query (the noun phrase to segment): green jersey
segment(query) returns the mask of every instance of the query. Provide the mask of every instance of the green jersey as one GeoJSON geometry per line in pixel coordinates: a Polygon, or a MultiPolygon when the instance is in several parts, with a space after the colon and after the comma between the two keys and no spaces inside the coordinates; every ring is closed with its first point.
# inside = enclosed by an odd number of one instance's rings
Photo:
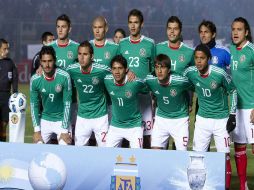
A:
{"type": "Polygon", "coordinates": [[[157,78],[151,75],[148,75],[145,80],[148,87],[149,87],[156,98],[157,102],[156,115],[157,115],[164,118],[181,118],[189,116],[188,111],[188,103],[185,92],[192,89],[192,85],[188,80],[188,79],[179,75],[173,75],[175,74],[171,75],[170,74],[169,85],[165,86],[160,84],[157,78]]]}
{"type": "Polygon", "coordinates": [[[58,67],[64,70],[70,65],[76,62],[78,57],[78,48],[79,44],[78,43],[73,41],[69,39],[67,46],[60,46],[57,44],[57,40],[56,40],[49,44],[49,45],[53,47],[56,53],[56,57],[57,59],[56,63],[57,67],[58,67]]]}
{"type": "Polygon", "coordinates": [[[185,44],[181,42],[180,47],[176,49],[173,49],[169,47],[169,43],[167,40],[156,45],[156,55],[163,54],[164,54],[170,57],[171,61],[171,73],[176,73],[180,75],[182,75],[185,69],[190,66],[194,65],[194,54],[193,49],[192,49],[185,44]]]}
{"type": "Polygon", "coordinates": [[[209,64],[208,76],[204,77],[200,76],[200,74],[195,66],[192,66],[186,69],[186,70],[183,74],[188,77],[188,79],[192,82],[195,87],[195,91],[197,95],[198,99],[199,107],[197,114],[205,118],[210,118],[219,119],[228,117],[229,113],[228,98],[228,94],[232,95],[231,104],[231,113],[234,113],[236,108],[236,91],[230,76],[221,68],[209,64]]]}
{"type": "Polygon", "coordinates": [[[110,73],[110,69],[106,66],[95,63],[92,64],[92,67],[90,73],[85,73],[81,71],[81,68],[79,63],[75,63],[77,64],[70,65],[67,69],[67,71],[70,75],[75,84],[75,86],[77,90],[79,99],[78,104],[78,116],[82,117],[83,118],[89,118],[87,119],[101,117],[107,114],[106,103],[105,93],[104,80],[105,76],[110,73]]]}
{"type": "Polygon", "coordinates": [[[235,45],[231,45],[230,49],[231,57],[231,70],[232,78],[233,82],[236,87],[237,91],[237,108],[240,109],[253,109],[254,107],[254,44],[247,42],[241,49],[237,49],[235,45]]]}
{"type": "Polygon", "coordinates": [[[70,77],[68,73],[60,69],[56,69],[55,74],[53,80],[47,80],[44,75],[44,74],[40,76],[35,74],[31,79],[30,84],[30,93],[31,113],[33,125],[36,131],[40,130],[40,99],[42,100],[42,104],[43,110],[41,114],[41,118],[50,121],[62,121],[62,128],[66,130],[66,133],[69,126],[70,106],[71,103],[72,89],[70,77]]]}
{"type": "Polygon", "coordinates": [[[124,85],[119,85],[115,84],[114,79],[112,75],[107,75],[104,80],[106,88],[111,99],[112,103],[112,118],[111,125],[115,127],[122,128],[126,128],[141,127],[141,121],[142,119],[141,114],[139,109],[138,94],[138,93],[142,93],[145,87],[145,86],[144,82],[138,79],[134,80],[135,81],[129,82],[127,80],[127,76],[124,85]]]}
{"type": "Polygon", "coordinates": [[[144,36],[141,36],[141,38],[139,42],[132,42],[130,38],[130,37],[125,38],[120,41],[119,48],[119,52],[122,56],[126,58],[129,67],[131,71],[133,71],[138,78],[144,79],[150,72],[154,70],[154,65],[155,49],[154,40],[151,39],[144,36]]]}
{"type": "Polygon", "coordinates": [[[110,67],[110,63],[113,57],[115,57],[118,53],[118,44],[115,44],[115,43],[108,40],[106,40],[104,45],[103,46],[99,46],[95,45],[95,41],[93,40],[91,40],[90,43],[93,47],[94,51],[94,62],[97,63],[110,67]]]}

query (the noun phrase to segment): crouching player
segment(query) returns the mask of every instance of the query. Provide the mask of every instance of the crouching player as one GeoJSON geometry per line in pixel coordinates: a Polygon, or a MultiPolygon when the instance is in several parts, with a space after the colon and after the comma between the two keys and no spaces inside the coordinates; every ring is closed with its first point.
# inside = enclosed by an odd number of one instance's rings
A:
{"type": "Polygon", "coordinates": [[[112,102],[112,118],[108,134],[107,135],[107,147],[119,147],[123,139],[129,140],[131,148],[142,148],[143,142],[143,130],[141,124],[142,119],[141,114],[139,110],[138,94],[145,91],[146,87],[143,81],[136,79],[130,82],[128,80],[127,72],[128,72],[126,59],[120,55],[116,55],[111,61],[111,69],[112,75],[106,75],[104,82],[107,90],[112,102]]]}
{"type": "Polygon", "coordinates": [[[53,47],[49,46],[43,46],[39,54],[40,63],[42,68],[42,75],[35,74],[31,79],[30,88],[31,116],[34,128],[34,132],[33,139],[34,143],[48,143],[53,133],[57,134],[58,143],[64,145],[71,144],[71,137],[69,133],[70,109],[72,93],[72,89],[70,77],[68,73],[56,67],[56,55],[53,47]],[[40,96],[42,100],[43,111],[40,114],[40,96]]]}
{"type": "Polygon", "coordinates": [[[159,54],[155,59],[155,72],[156,76],[148,75],[145,80],[147,85],[151,90],[157,101],[157,105],[154,126],[152,134],[151,145],[153,149],[164,149],[167,147],[167,143],[170,136],[174,139],[176,146],[176,150],[187,150],[188,141],[189,137],[189,125],[188,102],[186,96],[186,92],[191,89],[192,86],[188,79],[183,77],[179,75],[171,74],[171,61],[168,56],[163,54],[159,54]]]}
{"type": "Polygon", "coordinates": [[[197,95],[199,107],[198,112],[196,118],[194,134],[193,145],[193,151],[207,151],[212,136],[214,136],[215,144],[218,152],[226,152],[226,188],[228,189],[230,186],[231,173],[230,154],[229,156],[230,148],[230,142],[231,144],[229,133],[235,128],[236,92],[235,88],[229,75],[222,69],[212,65],[208,65],[208,62],[211,58],[211,54],[209,49],[207,45],[200,44],[195,48],[194,54],[195,66],[191,66],[184,72],[184,76],[186,76],[195,86],[195,91],[197,95]],[[231,101],[230,112],[229,116],[228,98],[228,93],[232,96],[231,101]]]}

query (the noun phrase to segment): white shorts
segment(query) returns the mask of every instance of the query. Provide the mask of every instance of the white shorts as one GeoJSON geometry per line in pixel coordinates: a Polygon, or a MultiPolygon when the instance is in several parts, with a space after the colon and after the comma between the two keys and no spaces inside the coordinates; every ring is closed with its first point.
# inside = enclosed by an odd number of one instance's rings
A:
{"type": "Polygon", "coordinates": [[[226,129],[226,126],[228,118],[219,119],[205,118],[202,117],[198,115],[197,114],[196,119],[194,133],[193,146],[193,150],[196,151],[207,151],[211,140],[212,135],[214,138],[215,143],[217,151],[218,152],[222,152],[229,153],[230,151],[230,146],[231,140],[230,142],[230,137],[226,129]]]}
{"type": "Polygon", "coordinates": [[[59,141],[59,139],[63,129],[62,126],[62,121],[58,121],[54,122],[55,121],[50,121],[42,119],[41,120],[40,124],[41,126],[41,134],[43,141],[44,142],[46,143],[50,141],[52,135],[55,134],[57,135],[58,143],[58,144],[63,145],[67,145],[67,143],[66,143],[62,140],[59,141]]]}
{"type": "Polygon", "coordinates": [[[121,128],[110,126],[107,136],[107,143],[106,141],[107,147],[120,147],[121,143],[124,138],[130,142],[130,147],[133,148],[142,148],[143,146],[143,130],[141,127],[127,128],[121,128]]]}
{"type": "Polygon", "coordinates": [[[106,115],[101,117],[92,119],[88,119],[77,116],[77,120],[75,130],[75,145],[77,146],[81,146],[88,145],[88,142],[91,136],[92,132],[94,132],[97,143],[99,147],[103,147],[106,146],[106,136],[108,129],[108,115],[106,115]]]}
{"type": "Polygon", "coordinates": [[[169,119],[157,116],[155,116],[155,121],[153,130],[152,135],[151,147],[160,147],[165,149],[167,145],[169,137],[171,136],[174,140],[176,145],[176,149],[179,150],[187,150],[188,141],[189,135],[189,119],[188,117],[175,119],[169,119]]]}
{"type": "Polygon", "coordinates": [[[253,144],[254,144],[254,123],[253,125],[250,121],[250,117],[252,109],[237,109],[236,112],[236,127],[231,133],[232,141],[237,143],[244,144],[248,144],[246,143],[253,144]]]}
{"type": "Polygon", "coordinates": [[[150,94],[139,94],[140,111],[142,115],[142,127],[144,131],[144,136],[153,134],[152,133],[153,125],[152,105],[152,99],[150,94]]]}

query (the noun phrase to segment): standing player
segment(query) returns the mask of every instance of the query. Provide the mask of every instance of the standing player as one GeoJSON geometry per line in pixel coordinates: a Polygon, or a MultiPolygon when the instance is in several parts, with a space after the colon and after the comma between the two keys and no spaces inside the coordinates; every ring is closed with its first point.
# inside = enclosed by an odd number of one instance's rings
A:
{"type": "Polygon", "coordinates": [[[231,173],[230,156],[229,154],[230,150],[230,138],[228,133],[234,129],[235,125],[236,92],[235,88],[231,79],[229,75],[222,69],[212,65],[207,64],[211,58],[210,48],[203,44],[199,44],[196,48],[194,52],[195,66],[192,66],[186,69],[184,73],[192,83],[195,87],[195,91],[197,95],[198,99],[199,106],[198,112],[196,118],[194,134],[193,145],[193,150],[198,151],[207,151],[211,140],[211,137],[214,136],[215,144],[218,152],[226,152],[226,188],[228,189],[230,186],[231,173]],[[232,95],[231,102],[231,106],[230,114],[229,116],[228,98],[228,94],[232,95]]]}
{"type": "Polygon", "coordinates": [[[247,164],[246,145],[247,143],[252,144],[252,152],[254,155],[254,80],[253,76],[254,72],[254,46],[252,42],[251,30],[247,20],[241,17],[237,17],[233,22],[231,27],[232,29],[232,41],[233,43],[230,48],[231,58],[231,72],[233,80],[237,90],[238,96],[238,101],[236,115],[236,129],[232,133],[232,139],[235,145],[235,159],[237,170],[238,175],[240,180],[240,190],[248,190],[247,183],[246,172],[247,164]]]}
{"type": "Polygon", "coordinates": [[[71,143],[71,138],[68,132],[69,124],[69,120],[71,100],[72,91],[71,82],[69,74],[61,69],[56,68],[56,57],[54,49],[50,46],[45,46],[41,49],[39,57],[43,73],[40,75],[35,75],[31,78],[30,85],[30,92],[31,112],[32,120],[34,128],[34,133],[33,137],[34,143],[43,142],[47,144],[51,137],[51,135],[55,133],[57,135],[58,143],[63,145],[71,143]],[[41,97],[43,109],[42,113],[40,113],[39,97],[41,97]]]}
{"type": "Polygon", "coordinates": [[[141,115],[139,110],[138,101],[138,93],[143,92],[145,88],[145,84],[141,80],[137,79],[131,82],[128,81],[127,71],[128,71],[127,65],[127,61],[122,55],[117,55],[112,59],[111,64],[112,75],[107,75],[104,80],[106,88],[110,96],[112,103],[112,118],[109,130],[107,137],[107,147],[116,147],[120,146],[122,140],[125,139],[129,141],[131,148],[142,148],[143,140],[143,130],[141,126],[141,115]]]}
{"type": "Polygon", "coordinates": [[[180,75],[182,75],[184,70],[188,67],[192,65],[194,65],[193,54],[193,49],[192,49],[182,42],[181,43],[182,36],[181,31],[182,33],[182,23],[179,18],[175,16],[170,16],[172,17],[169,17],[167,22],[166,29],[168,40],[160,43],[156,45],[156,55],[163,54],[167,55],[171,60],[171,71],[172,73],[176,73],[180,75]]]}
{"type": "MultiPolygon", "coordinates": [[[[151,72],[153,68],[153,63],[155,52],[155,46],[153,40],[142,35],[141,34],[141,30],[144,24],[144,20],[142,12],[136,9],[134,9],[129,12],[128,19],[128,25],[130,36],[121,40],[119,46],[119,53],[126,59],[128,64],[128,68],[135,73],[138,78],[143,79],[147,76],[147,74],[151,72]]],[[[152,130],[153,123],[152,114],[152,100],[150,94],[139,95],[141,111],[142,115],[142,124],[144,128],[144,148],[150,148],[150,137],[152,130]]]]}
{"type": "Polygon", "coordinates": [[[75,134],[75,145],[80,146],[87,145],[91,135],[93,131],[94,132],[98,146],[105,146],[106,140],[106,136],[108,129],[108,118],[105,93],[104,78],[106,75],[110,73],[110,69],[106,66],[95,63],[93,63],[93,54],[94,54],[92,45],[88,41],[84,41],[79,45],[78,52],[78,63],[68,66],[67,70],[74,82],[77,90],[79,99],[78,106],[78,114],[76,123],[75,134]]]}
{"type": "Polygon", "coordinates": [[[106,34],[108,30],[108,24],[105,18],[101,16],[97,16],[99,17],[94,18],[92,25],[93,35],[94,35],[94,39],[89,42],[92,44],[94,51],[94,61],[97,63],[105,65],[109,67],[111,59],[118,53],[118,45],[106,39],[106,34]]]}
{"type": "Polygon", "coordinates": [[[210,49],[210,50],[212,57],[208,64],[211,64],[217,66],[226,70],[230,63],[230,55],[229,50],[225,47],[216,44],[216,27],[214,23],[210,21],[206,20],[203,20],[199,25],[198,29],[199,31],[199,35],[201,43],[207,45],[210,49]]]}
{"type": "MultiPolygon", "coordinates": [[[[50,44],[49,45],[53,47],[56,53],[56,58],[57,58],[56,62],[56,66],[65,70],[69,65],[73,64],[77,61],[78,55],[78,43],[74,41],[69,38],[69,34],[71,30],[71,21],[69,17],[67,15],[63,14],[64,15],[60,15],[56,20],[56,23],[57,39],[50,44]]],[[[76,119],[77,115],[77,101],[76,90],[73,84],[72,96],[71,115],[71,121],[73,132],[75,128],[76,119]]],[[[73,138],[75,136],[74,132],[73,134],[73,138]]]]}
{"type": "MultiPolygon", "coordinates": [[[[41,69],[40,65],[39,54],[41,52],[37,52],[32,61],[31,74],[32,77],[36,72],[38,68],[39,69],[38,73],[41,73],[41,69]]],[[[54,35],[50,32],[44,32],[41,37],[41,41],[43,46],[50,44],[54,39],[54,35]]]]}
{"type": "Polygon", "coordinates": [[[68,66],[74,63],[77,59],[77,55],[78,43],[70,39],[69,38],[69,34],[71,30],[71,22],[68,16],[64,14],[62,15],[61,15],[56,19],[56,23],[57,39],[50,44],[49,45],[53,47],[56,53],[57,61],[56,63],[57,67],[61,68],[65,70],[68,66]]]}
{"type": "Polygon", "coordinates": [[[159,54],[155,59],[155,73],[157,77],[152,76],[148,75],[146,79],[146,83],[153,93],[156,98],[157,102],[157,107],[154,126],[152,134],[152,140],[151,144],[152,148],[157,149],[165,149],[167,145],[168,139],[170,136],[174,139],[176,146],[176,150],[187,150],[188,141],[189,133],[189,122],[188,103],[186,97],[186,91],[190,90],[192,86],[187,79],[179,75],[171,74],[170,68],[171,66],[171,61],[168,56],[163,54],[159,54]]]}
{"type": "MultiPolygon", "coordinates": [[[[166,31],[168,39],[168,40],[157,44],[156,47],[156,55],[163,54],[167,55],[171,60],[171,73],[175,73],[181,75],[182,75],[184,70],[188,67],[192,65],[194,65],[193,54],[193,49],[192,49],[182,42],[182,23],[179,18],[175,16],[172,16],[168,18],[166,26],[166,31]]],[[[186,93],[186,98],[190,99],[189,100],[189,109],[191,112],[192,104],[192,93],[186,93]]],[[[175,145],[173,142],[173,149],[175,149],[175,145]]]]}
{"type": "Polygon", "coordinates": [[[6,129],[8,124],[9,118],[9,110],[8,103],[11,92],[11,88],[13,93],[17,92],[18,90],[18,75],[16,66],[10,58],[8,58],[9,48],[9,43],[4,39],[0,39],[0,141],[6,141],[6,129]]]}
{"type": "Polygon", "coordinates": [[[125,31],[121,28],[117,28],[114,33],[114,35],[113,39],[114,43],[119,44],[121,39],[125,38],[126,36],[126,35],[125,31]]]}

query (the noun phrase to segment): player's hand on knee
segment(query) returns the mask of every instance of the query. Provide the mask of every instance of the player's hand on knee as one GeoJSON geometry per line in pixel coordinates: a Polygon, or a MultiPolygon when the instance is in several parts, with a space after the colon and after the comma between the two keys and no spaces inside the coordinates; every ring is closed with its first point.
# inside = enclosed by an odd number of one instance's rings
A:
{"type": "Polygon", "coordinates": [[[227,122],[226,128],[228,132],[229,133],[233,131],[235,129],[236,125],[236,118],[235,114],[230,114],[227,122]]]}
{"type": "Polygon", "coordinates": [[[254,123],[254,109],[252,109],[250,117],[250,121],[253,125],[254,123]]]}
{"type": "Polygon", "coordinates": [[[41,137],[41,133],[39,130],[38,132],[34,132],[33,137],[33,143],[43,143],[42,136],[41,137]]]}
{"type": "Polygon", "coordinates": [[[62,140],[66,143],[69,144],[73,143],[72,142],[72,139],[69,133],[61,133],[59,140],[59,141],[62,140]]]}

